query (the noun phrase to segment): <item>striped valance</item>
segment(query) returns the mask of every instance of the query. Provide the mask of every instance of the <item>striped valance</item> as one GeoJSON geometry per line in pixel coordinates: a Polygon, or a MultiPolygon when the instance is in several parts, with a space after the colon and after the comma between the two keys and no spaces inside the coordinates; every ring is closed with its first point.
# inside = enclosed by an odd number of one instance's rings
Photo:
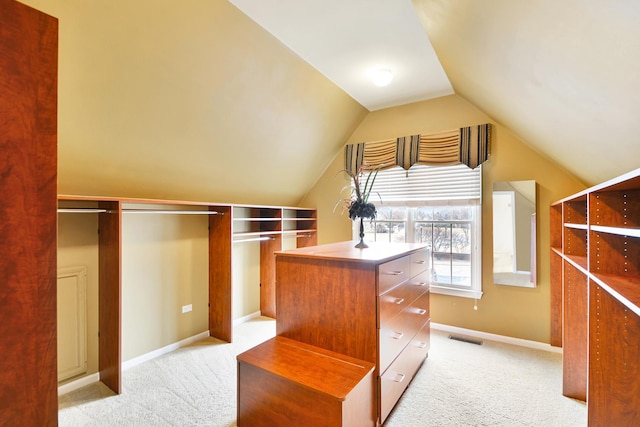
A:
{"type": "Polygon", "coordinates": [[[415,164],[421,164],[433,166],[464,164],[473,169],[488,159],[490,132],[490,124],[482,124],[434,134],[406,136],[387,140],[350,144],[345,147],[345,169],[350,175],[354,175],[364,163],[369,168],[388,169],[399,165],[406,170],[415,164]]]}

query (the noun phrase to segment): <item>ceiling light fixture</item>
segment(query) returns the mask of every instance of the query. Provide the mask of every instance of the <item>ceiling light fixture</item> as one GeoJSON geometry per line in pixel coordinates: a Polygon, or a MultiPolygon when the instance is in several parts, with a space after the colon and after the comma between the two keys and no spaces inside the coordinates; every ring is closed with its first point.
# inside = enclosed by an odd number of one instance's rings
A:
{"type": "Polygon", "coordinates": [[[383,87],[389,85],[393,79],[393,75],[390,69],[385,68],[381,68],[373,71],[372,76],[372,81],[375,85],[379,87],[383,87]]]}

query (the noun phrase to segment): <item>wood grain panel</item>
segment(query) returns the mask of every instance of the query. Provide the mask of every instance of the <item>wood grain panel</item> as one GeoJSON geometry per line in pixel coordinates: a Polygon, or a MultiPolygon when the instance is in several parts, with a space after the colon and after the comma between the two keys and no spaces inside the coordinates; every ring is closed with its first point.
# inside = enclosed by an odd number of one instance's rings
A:
{"type": "Polygon", "coordinates": [[[375,264],[305,258],[280,257],[276,256],[277,292],[277,334],[293,339],[363,360],[376,363],[377,346],[376,333],[376,292],[374,288],[376,280],[375,264]]]}
{"type": "Polygon", "coordinates": [[[619,191],[603,191],[594,193],[590,195],[589,210],[589,220],[591,225],[616,226],[640,226],[640,189],[619,191]]]}
{"type": "Polygon", "coordinates": [[[260,310],[262,315],[273,318],[276,318],[276,283],[275,252],[282,249],[282,235],[275,235],[271,239],[260,242],[260,310]]]}
{"type": "Polygon", "coordinates": [[[122,203],[118,201],[99,202],[99,207],[108,211],[98,215],[99,233],[99,369],[101,381],[117,394],[121,394],[121,342],[122,318],[121,314],[122,298],[122,268],[121,264],[122,230],[122,203]]]}
{"type": "Polygon", "coordinates": [[[209,220],[209,330],[211,336],[227,342],[232,342],[232,207],[226,206],[217,206],[209,208],[220,213],[216,215],[210,215],[209,220]]]}
{"type": "Polygon", "coordinates": [[[275,426],[279,425],[322,426],[375,426],[373,364],[281,337],[276,337],[261,344],[238,356],[238,426],[275,426]]]}
{"type": "Polygon", "coordinates": [[[600,232],[590,231],[590,271],[596,274],[606,274],[629,278],[636,278],[640,277],[640,245],[639,238],[616,235],[600,232]]]}
{"type": "Polygon", "coordinates": [[[567,255],[573,255],[583,257],[587,257],[587,233],[586,229],[565,228],[564,235],[564,244],[563,242],[564,253],[567,255]]]}
{"type": "Polygon", "coordinates": [[[565,277],[564,282],[564,325],[571,325],[563,329],[563,395],[586,402],[587,396],[587,338],[588,334],[587,313],[588,278],[582,272],[569,263],[565,261],[564,270],[565,277]]]}
{"type": "Polygon", "coordinates": [[[563,203],[556,203],[550,207],[550,244],[551,248],[550,255],[550,345],[560,347],[562,347],[562,303],[563,263],[561,254],[563,241],[563,219],[562,217],[563,203]]]}
{"type": "Polygon", "coordinates": [[[580,224],[587,224],[587,199],[586,195],[585,195],[570,201],[564,202],[563,215],[563,222],[567,223],[580,224]]]}
{"type": "Polygon", "coordinates": [[[297,240],[297,247],[301,248],[304,247],[308,247],[317,245],[318,236],[317,235],[317,231],[314,230],[310,231],[306,231],[304,237],[299,237],[297,240]]]}
{"type": "Polygon", "coordinates": [[[56,213],[57,199],[57,20],[15,1],[0,0],[0,195],[0,279],[0,364],[2,371],[0,378],[0,425],[48,426],[57,425],[56,257],[57,219],[56,213]]]}
{"type": "Polygon", "coordinates": [[[550,345],[559,347],[563,346],[562,337],[563,332],[562,327],[562,315],[563,269],[563,260],[561,256],[553,250],[551,250],[550,259],[550,318],[550,345]]]}
{"type": "Polygon", "coordinates": [[[640,317],[622,304],[595,283],[591,283],[590,299],[589,379],[588,426],[640,426],[640,348],[640,317]]]}

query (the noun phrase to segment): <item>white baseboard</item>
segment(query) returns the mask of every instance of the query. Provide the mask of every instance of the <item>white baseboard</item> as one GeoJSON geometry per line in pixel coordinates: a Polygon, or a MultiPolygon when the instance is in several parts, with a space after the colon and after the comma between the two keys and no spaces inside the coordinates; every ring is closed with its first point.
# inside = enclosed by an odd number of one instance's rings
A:
{"type": "Polygon", "coordinates": [[[195,342],[210,337],[208,330],[175,343],[166,346],[126,361],[122,363],[122,371],[126,371],[126,370],[175,350],[195,342]]]}
{"type": "Polygon", "coordinates": [[[100,381],[99,373],[95,373],[78,379],[74,381],[67,383],[58,387],[58,396],[60,396],[68,393],[90,384],[100,381]]]}
{"type": "MultiPolygon", "coordinates": [[[[209,337],[209,331],[206,331],[161,348],[126,361],[122,363],[121,369],[124,371],[138,365],[190,344],[209,337]]],[[[100,381],[99,373],[95,373],[78,379],[58,387],[58,395],[60,396],[90,384],[100,381]]]]}
{"type": "MultiPolygon", "coordinates": [[[[206,338],[210,336],[209,331],[205,331],[201,333],[161,348],[134,358],[126,361],[122,363],[122,371],[124,371],[138,365],[190,344],[206,338]]],[[[87,385],[100,381],[99,373],[95,373],[78,379],[65,384],[58,387],[58,395],[60,396],[76,390],[87,385]]],[[[233,325],[236,326],[261,316],[260,310],[246,316],[233,320],[233,325]]]]}
{"type": "Polygon", "coordinates": [[[256,312],[250,314],[233,320],[233,326],[236,326],[240,324],[244,323],[257,317],[261,317],[261,313],[260,311],[256,311],[256,312]]]}
{"type": "Polygon", "coordinates": [[[469,337],[494,341],[539,350],[548,351],[556,353],[562,353],[562,348],[554,347],[549,344],[540,342],[516,338],[474,330],[451,326],[432,322],[430,328],[446,332],[458,334],[469,337]]]}

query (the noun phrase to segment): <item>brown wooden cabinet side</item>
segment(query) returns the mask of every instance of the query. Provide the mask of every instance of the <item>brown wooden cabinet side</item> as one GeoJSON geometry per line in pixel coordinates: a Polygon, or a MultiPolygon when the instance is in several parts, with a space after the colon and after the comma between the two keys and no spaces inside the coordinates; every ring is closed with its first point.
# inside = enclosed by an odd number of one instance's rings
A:
{"type": "Polygon", "coordinates": [[[563,394],[568,397],[584,401],[587,399],[587,345],[588,328],[587,319],[588,301],[587,297],[588,289],[588,280],[586,275],[565,260],[564,301],[564,324],[571,326],[564,328],[563,341],[563,394]]]}
{"type": "Polygon", "coordinates": [[[590,297],[589,378],[588,426],[636,426],[640,424],[640,317],[595,283],[591,283],[590,297]]]}
{"type": "Polygon", "coordinates": [[[339,353],[377,364],[376,293],[376,273],[375,264],[307,258],[286,257],[276,256],[276,282],[277,334],[339,353]]]}
{"type": "Polygon", "coordinates": [[[57,163],[57,73],[58,20],[15,1],[1,0],[0,5],[0,71],[0,192],[2,199],[0,206],[0,330],[0,365],[3,371],[0,386],[0,425],[57,426],[57,370],[56,309],[57,163]]]}
{"type": "Polygon", "coordinates": [[[210,207],[219,214],[209,216],[209,330],[211,336],[227,342],[232,342],[232,220],[232,207],[226,206],[210,207]]]}
{"type": "Polygon", "coordinates": [[[260,242],[260,307],[261,315],[273,318],[276,318],[276,294],[275,254],[276,251],[282,250],[282,235],[275,235],[271,239],[260,242]]]}
{"type": "Polygon", "coordinates": [[[562,259],[561,253],[562,249],[563,233],[562,202],[551,206],[550,211],[550,238],[551,242],[550,261],[550,345],[555,346],[562,347],[562,284],[563,280],[562,259]]]}
{"type": "Polygon", "coordinates": [[[108,211],[99,214],[98,221],[99,229],[99,364],[100,380],[108,387],[116,393],[121,393],[121,339],[122,275],[122,203],[118,201],[107,202],[103,201],[98,206],[108,211]]]}

